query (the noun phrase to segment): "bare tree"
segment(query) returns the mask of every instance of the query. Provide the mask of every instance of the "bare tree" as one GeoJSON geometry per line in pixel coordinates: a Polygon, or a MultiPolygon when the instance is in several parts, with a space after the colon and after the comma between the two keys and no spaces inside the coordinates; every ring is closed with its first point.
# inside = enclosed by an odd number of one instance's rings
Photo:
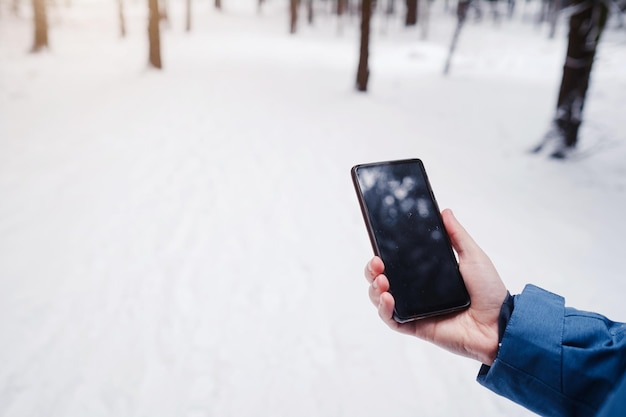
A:
{"type": "Polygon", "coordinates": [[[383,14],[383,18],[381,30],[382,33],[386,33],[388,28],[391,17],[395,15],[395,0],[387,0],[386,5],[381,4],[383,14]]]}
{"type": "Polygon", "coordinates": [[[34,40],[31,52],[37,52],[49,46],[48,35],[48,26],[45,0],[32,0],[34,24],[34,40]]]}
{"type": "Polygon", "coordinates": [[[466,20],[468,11],[472,0],[459,0],[457,4],[457,22],[450,47],[448,53],[443,72],[444,75],[448,75],[449,71],[453,54],[456,48],[457,43],[462,29],[466,20]]]}
{"type": "Polygon", "coordinates": [[[357,71],[356,86],[358,91],[367,91],[367,87],[369,75],[368,58],[369,60],[369,42],[372,0],[363,0],[361,6],[361,28],[360,47],[359,62],[357,71]]]}
{"type": "Polygon", "coordinates": [[[309,24],[313,24],[314,20],[314,13],[313,0],[307,0],[307,20],[309,24]]]}
{"type": "Polygon", "coordinates": [[[347,9],[348,7],[348,0],[337,0],[337,4],[336,11],[337,15],[342,16],[347,9]]]}
{"type": "Polygon", "coordinates": [[[186,9],[185,30],[190,33],[192,22],[191,24],[192,16],[192,0],[186,0],[186,9]]]}
{"type": "Polygon", "coordinates": [[[583,111],[590,80],[592,68],[600,37],[605,27],[609,12],[607,5],[602,2],[586,2],[582,0],[573,0],[572,5],[577,7],[569,18],[569,24],[568,45],[557,102],[556,110],[551,129],[532,151],[536,153],[541,151],[549,142],[556,142],[556,148],[550,153],[552,158],[563,159],[568,158],[571,152],[576,148],[579,137],[579,129],[583,120],[583,111]]]}
{"type": "Polygon", "coordinates": [[[555,37],[559,12],[562,6],[561,0],[553,0],[550,5],[548,16],[549,28],[550,26],[549,35],[550,40],[555,37]]]}
{"type": "Polygon", "coordinates": [[[160,39],[160,30],[159,26],[160,22],[159,7],[159,0],[148,0],[149,16],[148,28],[149,46],[149,63],[152,67],[160,69],[162,68],[160,39]]]}
{"type": "Polygon", "coordinates": [[[428,35],[429,26],[430,20],[430,10],[431,4],[433,0],[423,0],[419,3],[419,7],[422,10],[418,10],[418,16],[419,24],[421,27],[421,39],[423,40],[427,39],[428,35]]]}
{"type": "Polygon", "coordinates": [[[126,34],[125,16],[124,13],[124,5],[123,0],[117,0],[118,6],[118,13],[119,23],[120,37],[125,38],[126,34]]]}
{"type": "Polygon", "coordinates": [[[298,12],[299,0],[290,0],[290,33],[292,34],[296,33],[297,28],[298,12]]]}
{"type": "Polygon", "coordinates": [[[406,9],[407,7],[406,13],[405,26],[413,26],[417,24],[418,12],[418,0],[406,0],[406,9]]]}

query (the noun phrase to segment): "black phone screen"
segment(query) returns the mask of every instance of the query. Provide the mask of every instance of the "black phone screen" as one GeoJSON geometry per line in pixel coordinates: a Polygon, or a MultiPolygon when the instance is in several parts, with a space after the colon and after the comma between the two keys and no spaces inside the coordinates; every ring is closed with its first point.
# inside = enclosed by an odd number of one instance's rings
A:
{"type": "Polygon", "coordinates": [[[390,292],[395,298],[394,318],[400,322],[461,309],[469,305],[469,298],[435,199],[422,163],[419,159],[407,160],[358,165],[352,169],[352,175],[375,254],[381,257],[385,265],[385,273],[390,283],[390,292]]]}

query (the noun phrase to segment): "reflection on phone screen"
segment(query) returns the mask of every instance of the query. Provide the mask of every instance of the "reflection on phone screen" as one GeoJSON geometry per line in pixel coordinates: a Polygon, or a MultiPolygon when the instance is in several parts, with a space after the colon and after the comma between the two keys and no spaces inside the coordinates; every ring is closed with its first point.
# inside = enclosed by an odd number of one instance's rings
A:
{"type": "Polygon", "coordinates": [[[370,166],[362,166],[357,169],[357,176],[372,231],[379,254],[385,264],[385,273],[390,281],[390,292],[395,296],[397,314],[402,317],[410,317],[434,311],[450,309],[466,302],[467,294],[445,231],[438,208],[433,198],[422,166],[414,160],[403,163],[393,163],[370,166]]]}

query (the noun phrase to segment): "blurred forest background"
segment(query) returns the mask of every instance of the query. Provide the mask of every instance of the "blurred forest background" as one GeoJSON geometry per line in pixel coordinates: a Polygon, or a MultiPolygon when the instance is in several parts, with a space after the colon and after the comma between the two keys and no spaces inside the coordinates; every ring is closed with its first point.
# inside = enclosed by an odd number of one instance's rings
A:
{"type": "MultiPolygon", "coordinates": [[[[420,39],[424,40],[428,38],[431,10],[435,0],[258,0],[257,11],[261,17],[266,2],[288,3],[285,9],[289,33],[296,34],[300,25],[314,25],[316,20],[327,20],[332,17],[337,23],[339,35],[344,25],[359,25],[361,34],[357,84],[357,88],[363,91],[367,90],[369,34],[372,15],[383,21],[383,27],[389,25],[391,21],[401,21],[407,27],[420,26],[420,39]]],[[[521,16],[530,26],[548,26],[547,35],[550,39],[555,36],[557,24],[572,15],[571,7],[579,4],[574,0],[470,0],[440,0],[436,5],[448,13],[451,19],[457,19],[457,24],[451,42],[444,72],[448,71],[450,61],[467,14],[471,13],[475,20],[486,20],[505,25],[506,21],[521,16]]],[[[73,0],[3,0],[0,4],[0,12],[7,18],[28,18],[32,20],[33,36],[31,51],[37,52],[50,47],[50,31],[62,22],[64,14],[72,14],[73,0]]],[[[169,11],[174,0],[148,0],[144,6],[146,17],[149,65],[162,69],[161,32],[172,25],[169,11]]],[[[127,37],[127,14],[137,14],[138,0],[116,0],[116,11],[119,38],[127,37]]],[[[616,28],[623,29],[626,0],[608,0],[602,3],[608,10],[616,28]]],[[[184,4],[176,5],[184,8],[184,30],[191,33],[193,25],[194,0],[184,0],[184,4]]],[[[243,0],[211,0],[212,5],[217,11],[228,10],[229,6],[239,6],[243,0]]]]}

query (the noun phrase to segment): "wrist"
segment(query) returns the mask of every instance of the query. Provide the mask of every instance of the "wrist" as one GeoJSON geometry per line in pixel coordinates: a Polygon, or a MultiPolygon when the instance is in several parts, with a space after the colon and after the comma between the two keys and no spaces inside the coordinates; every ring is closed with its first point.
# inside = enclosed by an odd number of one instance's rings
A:
{"type": "Polygon", "coordinates": [[[491,366],[495,360],[498,354],[500,343],[498,338],[498,334],[497,329],[491,328],[487,337],[488,342],[483,349],[481,357],[478,358],[480,362],[486,365],[491,366]]]}
{"type": "Polygon", "coordinates": [[[478,320],[470,315],[467,330],[463,342],[464,353],[462,355],[476,360],[486,365],[491,366],[497,355],[499,347],[498,331],[497,310],[491,313],[492,318],[487,321],[478,320]]]}
{"type": "MultiPolygon", "coordinates": [[[[515,299],[507,290],[506,296],[501,306],[497,323],[497,342],[491,344],[491,346],[486,352],[486,361],[482,362],[486,365],[491,366],[497,357],[500,346],[507,326],[514,309],[514,303],[515,299]]],[[[492,336],[491,340],[494,340],[492,336]]]]}

